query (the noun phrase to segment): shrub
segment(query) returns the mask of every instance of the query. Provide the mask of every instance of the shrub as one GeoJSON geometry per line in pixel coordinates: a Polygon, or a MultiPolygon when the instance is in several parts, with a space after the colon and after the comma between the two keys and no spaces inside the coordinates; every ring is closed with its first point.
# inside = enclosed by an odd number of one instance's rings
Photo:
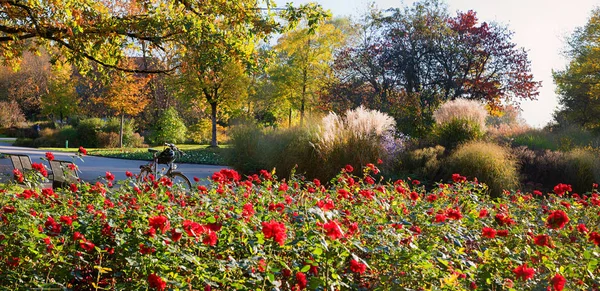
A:
{"type": "Polygon", "coordinates": [[[66,143],[66,141],[69,141],[69,146],[72,147],[78,147],[79,145],[79,137],[77,131],[77,129],[72,127],[73,126],[65,126],[59,130],[56,134],[56,139],[59,147],[60,146],[64,146],[66,143]]]}
{"type": "Polygon", "coordinates": [[[133,133],[130,140],[128,142],[128,146],[131,147],[139,148],[143,147],[147,147],[146,143],[145,145],[145,140],[143,136],[136,132],[137,133],[133,133]]]}
{"type": "Polygon", "coordinates": [[[437,145],[438,146],[407,151],[401,154],[401,168],[402,174],[399,176],[412,176],[421,180],[435,181],[441,178],[441,171],[442,159],[446,150],[443,146],[437,145]]]}
{"type": "Polygon", "coordinates": [[[101,132],[105,125],[105,123],[102,119],[98,118],[90,118],[81,120],[76,128],[77,132],[78,139],[79,139],[77,144],[80,146],[95,148],[99,147],[100,143],[98,137],[98,133],[101,132]]]}
{"type": "Polygon", "coordinates": [[[99,132],[97,135],[99,146],[99,147],[104,148],[114,148],[119,147],[120,140],[120,136],[119,133],[111,132],[99,132]]]}
{"type": "Polygon", "coordinates": [[[14,101],[8,102],[4,101],[0,101],[0,127],[6,128],[9,127],[17,126],[21,123],[25,122],[25,117],[20,108],[17,102],[13,100],[14,101]]]}
{"type": "Polygon", "coordinates": [[[516,159],[512,156],[507,149],[496,144],[485,142],[469,142],[457,148],[449,157],[445,166],[446,173],[448,176],[453,173],[459,173],[468,177],[475,177],[489,186],[491,197],[499,197],[504,189],[509,190],[516,189],[519,184],[519,180],[518,169],[516,159]]]}
{"type": "Polygon", "coordinates": [[[532,150],[523,145],[512,149],[512,152],[518,161],[520,166],[521,180],[524,184],[539,190],[543,189],[550,190],[556,183],[556,181],[565,181],[566,161],[564,153],[556,151],[546,150],[532,150]]]}
{"type": "Polygon", "coordinates": [[[480,139],[484,134],[486,130],[485,121],[487,116],[487,112],[482,103],[477,101],[464,99],[457,99],[444,103],[441,107],[436,110],[433,115],[436,122],[434,130],[434,134],[438,143],[449,149],[453,149],[460,144],[466,142],[480,139]]]}
{"type": "Polygon", "coordinates": [[[244,125],[235,126],[231,131],[231,145],[232,149],[230,153],[227,157],[228,163],[230,165],[235,169],[243,173],[255,173],[261,169],[269,169],[269,167],[262,164],[261,150],[258,147],[259,140],[263,138],[264,136],[262,132],[258,127],[248,124],[242,124],[244,125]]]}
{"type": "Polygon", "coordinates": [[[152,132],[150,136],[150,140],[153,144],[174,143],[182,143],[186,141],[186,135],[187,129],[183,121],[180,117],[177,111],[174,107],[171,107],[166,110],[162,112],[156,122],[152,132]]]}
{"type": "Polygon", "coordinates": [[[460,144],[466,142],[481,139],[485,132],[480,126],[480,124],[468,119],[453,119],[449,121],[435,126],[435,133],[438,143],[449,149],[453,149],[460,144]]]}
{"type": "Polygon", "coordinates": [[[577,148],[570,151],[565,154],[566,162],[566,168],[564,174],[566,175],[560,180],[573,185],[573,191],[582,193],[591,189],[593,183],[597,183],[600,182],[600,159],[599,157],[600,151],[592,149],[577,148]]]}
{"type": "Polygon", "coordinates": [[[262,169],[271,169],[276,168],[277,172],[280,176],[287,177],[298,164],[297,171],[314,177],[319,170],[318,166],[313,167],[315,158],[314,149],[311,145],[311,134],[307,128],[301,128],[297,127],[288,129],[268,129],[260,128],[254,125],[247,124],[234,127],[231,131],[231,150],[227,156],[228,164],[234,168],[244,173],[256,173],[262,169]]]}

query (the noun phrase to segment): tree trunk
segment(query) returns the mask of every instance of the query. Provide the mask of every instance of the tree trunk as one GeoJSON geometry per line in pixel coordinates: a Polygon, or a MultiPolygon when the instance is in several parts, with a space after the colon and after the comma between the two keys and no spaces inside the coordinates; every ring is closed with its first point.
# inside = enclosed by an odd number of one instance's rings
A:
{"type": "Polygon", "coordinates": [[[304,119],[305,111],[306,90],[307,76],[307,70],[306,67],[303,71],[303,76],[302,93],[301,98],[300,117],[300,126],[302,127],[304,119]]]}
{"type": "Polygon", "coordinates": [[[290,107],[289,111],[288,126],[290,128],[291,128],[292,122],[292,107],[290,107]]]}
{"type": "Polygon", "coordinates": [[[123,137],[124,121],[124,113],[121,114],[120,127],[120,136],[119,147],[122,148],[123,148],[123,137]]]}
{"type": "Polygon", "coordinates": [[[217,113],[217,104],[216,102],[212,102],[211,104],[210,102],[211,108],[211,112],[212,132],[212,136],[211,140],[210,147],[218,147],[217,138],[217,121],[216,117],[217,113]]]}

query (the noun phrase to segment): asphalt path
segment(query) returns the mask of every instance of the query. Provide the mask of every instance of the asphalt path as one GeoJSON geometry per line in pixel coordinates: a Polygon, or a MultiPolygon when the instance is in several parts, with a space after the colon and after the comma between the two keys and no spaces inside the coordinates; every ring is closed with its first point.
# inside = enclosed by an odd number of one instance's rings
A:
{"type": "MultiPolygon", "coordinates": [[[[140,172],[139,166],[149,163],[148,161],[117,159],[93,156],[84,156],[83,161],[77,158],[74,153],[56,152],[52,152],[57,160],[63,160],[72,161],[79,167],[80,171],[79,175],[82,180],[88,182],[95,182],[100,177],[104,177],[107,171],[111,172],[118,181],[126,178],[125,172],[129,171],[135,174],[140,172]]],[[[183,173],[191,179],[197,177],[203,179],[210,177],[215,172],[217,172],[227,167],[220,166],[196,164],[177,164],[177,170],[183,173]]],[[[31,148],[15,147],[0,141],[0,153],[13,154],[25,154],[30,156],[32,162],[43,162],[48,168],[50,164],[40,159],[45,156],[46,151],[31,148]]],[[[12,165],[9,159],[0,159],[0,173],[12,174],[12,165]]],[[[163,167],[166,165],[159,165],[163,167]]]]}

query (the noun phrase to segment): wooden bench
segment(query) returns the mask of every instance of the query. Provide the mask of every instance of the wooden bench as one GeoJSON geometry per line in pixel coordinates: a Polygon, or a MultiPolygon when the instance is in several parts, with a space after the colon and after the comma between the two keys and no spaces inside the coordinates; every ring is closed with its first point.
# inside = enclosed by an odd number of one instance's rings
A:
{"type": "Polygon", "coordinates": [[[18,154],[3,154],[9,157],[12,163],[14,169],[17,169],[23,173],[27,171],[29,171],[33,169],[32,167],[32,163],[30,158],[28,155],[18,154]]]}
{"type": "MultiPolygon", "coordinates": [[[[5,157],[11,161],[12,166],[13,170],[16,169],[20,171],[21,173],[25,173],[33,170],[32,165],[31,158],[27,155],[20,154],[16,154],[0,153],[0,156],[5,157]]],[[[12,170],[10,170],[11,172],[10,176],[12,177],[12,170]]]]}
{"type": "Polygon", "coordinates": [[[79,180],[79,178],[76,166],[73,162],[69,161],[57,160],[49,161],[52,173],[53,173],[52,182],[52,188],[60,188],[69,187],[71,183],[77,183],[79,180]]]}

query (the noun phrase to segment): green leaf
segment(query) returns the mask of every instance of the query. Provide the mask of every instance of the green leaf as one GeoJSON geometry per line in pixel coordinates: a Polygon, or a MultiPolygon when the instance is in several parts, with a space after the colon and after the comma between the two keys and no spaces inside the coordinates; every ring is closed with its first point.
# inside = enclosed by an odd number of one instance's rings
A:
{"type": "Polygon", "coordinates": [[[318,247],[314,249],[312,253],[318,256],[319,256],[323,253],[323,249],[322,248],[318,248],[318,247]]]}
{"type": "Polygon", "coordinates": [[[311,266],[309,265],[305,265],[300,271],[300,272],[304,273],[310,270],[311,266]]]}

